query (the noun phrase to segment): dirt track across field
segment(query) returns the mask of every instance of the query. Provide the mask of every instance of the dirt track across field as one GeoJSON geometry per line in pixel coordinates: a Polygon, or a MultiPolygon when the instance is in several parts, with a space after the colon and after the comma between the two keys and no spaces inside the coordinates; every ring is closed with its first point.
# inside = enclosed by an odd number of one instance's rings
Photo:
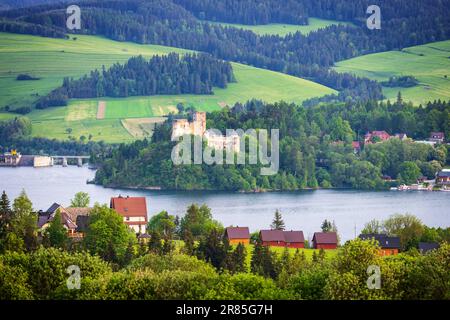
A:
{"type": "Polygon", "coordinates": [[[106,102],[104,101],[99,101],[98,104],[96,119],[104,119],[106,110],[106,102]]]}

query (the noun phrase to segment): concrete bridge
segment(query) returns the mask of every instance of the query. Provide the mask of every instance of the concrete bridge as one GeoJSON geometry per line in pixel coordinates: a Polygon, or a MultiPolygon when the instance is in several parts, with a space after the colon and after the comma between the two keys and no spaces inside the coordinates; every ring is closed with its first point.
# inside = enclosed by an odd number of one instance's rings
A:
{"type": "Polygon", "coordinates": [[[58,155],[54,156],[50,156],[51,160],[51,165],[53,165],[55,161],[55,160],[59,160],[62,159],[62,166],[65,167],[68,165],[67,159],[75,159],[77,160],[77,164],[80,168],[83,164],[83,159],[88,159],[91,157],[87,156],[69,156],[61,155],[58,155]]]}

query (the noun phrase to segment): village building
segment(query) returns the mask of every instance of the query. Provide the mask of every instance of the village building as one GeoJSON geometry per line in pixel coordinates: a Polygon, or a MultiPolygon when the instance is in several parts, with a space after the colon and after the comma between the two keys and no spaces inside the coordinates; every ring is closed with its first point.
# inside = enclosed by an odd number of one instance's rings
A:
{"type": "Polygon", "coordinates": [[[450,169],[443,169],[443,170],[437,173],[435,181],[436,185],[441,185],[450,186],[450,169]]]}
{"type": "Polygon", "coordinates": [[[380,248],[379,250],[379,254],[383,256],[396,255],[398,254],[401,247],[400,244],[400,238],[395,236],[389,236],[385,234],[362,234],[358,237],[363,240],[375,239],[378,243],[380,248]]]}
{"type": "Polygon", "coordinates": [[[419,242],[418,248],[420,253],[423,254],[425,254],[432,251],[433,250],[437,249],[440,247],[439,243],[433,242],[419,242]]]}
{"type": "Polygon", "coordinates": [[[7,152],[3,154],[0,154],[0,166],[15,166],[19,165],[22,155],[15,150],[11,150],[11,152],[7,152]]]}
{"type": "Polygon", "coordinates": [[[124,197],[120,195],[116,197],[111,198],[110,204],[110,208],[114,209],[118,214],[122,216],[125,224],[126,224],[136,233],[142,234],[146,232],[147,220],[147,212],[146,197],[130,197],[128,196],[124,197]]]}
{"type": "Polygon", "coordinates": [[[71,238],[83,238],[85,232],[87,228],[88,221],[89,215],[92,209],[87,207],[85,208],[72,207],[66,208],[57,203],[53,203],[45,212],[40,211],[38,214],[38,231],[41,236],[45,230],[53,220],[57,212],[59,211],[61,216],[61,221],[65,229],[67,229],[68,235],[71,238]]]}
{"type": "Polygon", "coordinates": [[[314,249],[336,249],[338,244],[337,233],[335,232],[315,232],[312,240],[314,249]]]}
{"type": "Polygon", "coordinates": [[[305,247],[305,243],[303,231],[283,231],[283,232],[285,239],[286,247],[295,248],[303,248],[305,247]]]}
{"type": "Polygon", "coordinates": [[[173,121],[172,128],[172,133],[171,140],[173,141],[180,137],[184,135],[189,135],[200,136],[206,140],[208,146],[216,150],[231,150],[237,153],[240,151],[240,138],[238,134],[234,133],[230,135],[224,135],[215,133],[211,130],[206,130],[206,112],[195,112],[193,116],[193,121],[191,122],[186,119],[177,119],[173,121]]]}
{"type": "Polygon", "coordinates": [[[389,140],[392,137],[385,131],[373,131],[367,133],[364,138],[364,144],[369,144],[373,143],[374,138],[378,138],[380,141],[380,142],[389,140]]]}
{"type": "Polygon", "coordinates": [[[295,248],[304,248],[304,236],[302,231],[294,231],[272,230],[260,230],[260,237],[262,245],[267,246],[290,247],[295,248]]]}
{"type": "Polygon", "coordinates": [[[236,244],[240,243],[245,244],[249,244],[250,239],[250,235],[249,228],[247,227],[227,227],[225,231],[225,236],[228,240],[230,244],[236,244]]]}
{"type": "Polygon", "coordinates": [[[399,140],[403,141],[405,140],[409,138],[407,137],[406,133],[397,133],[393,136],[396,138],[401,139],[399,140]]]}
{"type": "Polygon", "coordinates": [[[444,133],[442,132],[431,132],[428,141],[438,143],[443,143],[445,139],[444,133]]]}
{"type": "Polygon", "coordinates": [[[353,151],[356,155],[357,154],[361,152],[361,145],[359,141],[352,141],[352,145],[353,151]]]}

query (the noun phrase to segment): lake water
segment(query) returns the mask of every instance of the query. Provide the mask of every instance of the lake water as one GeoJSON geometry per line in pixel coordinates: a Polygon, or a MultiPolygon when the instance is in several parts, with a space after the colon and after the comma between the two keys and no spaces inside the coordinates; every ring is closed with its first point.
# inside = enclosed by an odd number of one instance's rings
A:
{"type": "Polygon", "coordinates": [[[68,207],[73,196],[78,191],[88,192],[91,197],[91,202],[108,203],[111,197],[120,195],[145,196],[147,201],[149,217],[165,209],[171,214],[182,216],[190,203],[207,204],[212,210],[213,217],[225,226],[233,225],[248,226],[253,231],[269,227],[276,209],[281,210],[287,229],[303,230],[306,238],[311,239],[314,232],[320,230],[321,222],[325,219],[334,220],[343,241],[350,239],[360,232],[365,222],[375,219],[381,220],[395,213],[410,213],[416,215],[428,226],[450,227],[450,192],[422,192],[412,191],[408,192],[388,191],[381,192],[346,190],[326,190],[248,194],[223,192],[182,192],[112,189],[85,183],[94,177],[94,172],[86,167],[79,168],[74,166],[64,167],[57,166],[47,168],[22,167],[16,168],[0,168],[0,191],[5,190],[11,201],[24,189],[32,201],[35,209],[46,210],[54,201],[68,207]]]}

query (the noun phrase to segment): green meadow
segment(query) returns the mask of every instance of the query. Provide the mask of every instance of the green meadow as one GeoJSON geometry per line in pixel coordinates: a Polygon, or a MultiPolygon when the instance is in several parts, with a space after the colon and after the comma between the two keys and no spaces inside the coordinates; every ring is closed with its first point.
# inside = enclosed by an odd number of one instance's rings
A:
{"type": "Polygon", "coordinates": [[[286,24],[274,23],[263,25],[248,25],[238,24],[207,21],[207,23],[214,24],[218,24],[224,26],[233,27],[242,29],[249,30],[259,35],[274,35],[285,36],[291,33],[299,32],[305,35],[311,32],[327,27],[331,25],[341,24],[346,25],[351,25],[351,23],[339,21],[322,19],[318,18],[308,18],[309,25],[298,25],[286,24]]]}
{"type": "MultiPolygon", "coordinates": [[[[214,95],[184,95],[71,100],[68,106],[51,108],[43,110],[33,110],[28,116],[34,125],[32,135],[60,139],[67,139],[71,136],[77,138],[83,135],[96,141],[103,140],[109,142],[126,142],[135,139],[123,126],[121,120],[131,118],[160,117],[176,111],[176,105],[181,102],[188,106],[195,106],[197,110],[212,111],[239,101],[244,102],[249,99],[256,98],[271,102],[281,100],[290,101],[299,103],[306,99],[336,92],[329,88],[313,82],[283,74],[240,64],[232,63],[237,83],[231,83],[226,89],[214,88],[214,95]],[[99,100],[106,102],[105,119],[96,120],[97,105],[99,100]]],[[[142,55],[147,57],[175,52],[182,54],[189,51],[175,48],[153,45],[141,45],[132,43],[112,41],[101,37],[78,35],[67,40],[15,34],[0,33],[0,108],[7,105],[13,108],[29,105],[40,96],[45,95],[54,88],[60,86],[65,76],[78,78],[94,69],[99,69],[103,66],[108,67],[115,63],[123,63],[132,56],[142,55]],[[42,79],[35,81],[17,81],[16,76],[22,73],[26,73],[42,79]]],[[[9,118],[10,114],[0,113],[0,119],[9,118]]]]}
{"type": "Polygon", "coordinates": [[[409,88],[392,88],[384,87],[383,92],[387,99],[396,99],[397,93],[401,91],[403,99],[417,104],[421,104],[437,99],[446,100],[450,100],[450,40],[437,42],[406,48],[400,51],[391,51],[366,55],[343,61],[337,63],[335,69],[336,71],[353,73],[357,75],[367,77],[379,81],[383,81],[387,80],[392,76],[399,76],[412,75],[418,79],[419,85],[409,88]]]}

